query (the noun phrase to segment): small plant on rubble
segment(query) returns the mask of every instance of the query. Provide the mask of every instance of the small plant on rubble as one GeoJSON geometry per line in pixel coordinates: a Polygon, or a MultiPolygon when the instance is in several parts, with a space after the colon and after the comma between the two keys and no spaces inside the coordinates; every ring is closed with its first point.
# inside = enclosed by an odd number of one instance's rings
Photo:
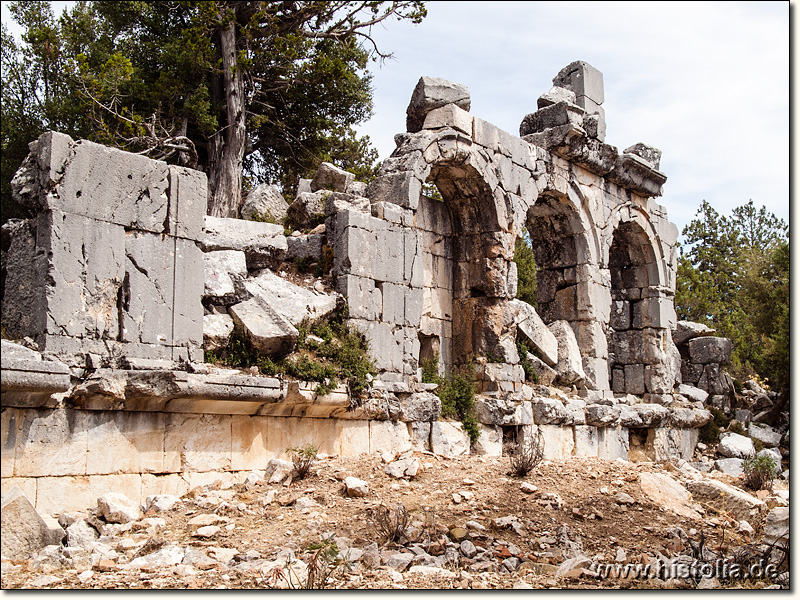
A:
{"type": "Polygon", "coordinates": [[[373,527],[378,533],[382,543],[397,543],[406,538],[407,538],[409,523],[409,514],[406,508],[402,503],[398,503],[394,508],[390,509],[382,504],[376,508],[370,511],[373,527]]]}
{"type": "Polygon", "coordinates": [[[543,460],[544,441],[540,430],[538,428],[535,433],[536,434],[523,436],[518,433],[516,442],[509,447],[509,453],[511,468],[510,474],[517,477],[524,477],[538,465],[543,460]]]}
{"type": "Polygon", "coordinates": [[[316,458],[318,450],[318,446],[311,444],[307,444],[302,447],[288,449],[292,454],[293,470],[292,477],[296,480],[303,479],[308,473],[316,458]]]}
{"type": "Polygon", "coordinates": [[[749,488],[756,491],[763,489],[767,489],[771,491],[773,483],[777,473],[777,467],[776,462],[772,456],[765,454],[744,460],[743,466],[745,479],[745,485],[749,488]]]}
{"type": "Polygon", "coordinates": [[[328,585],[338,577],[342,576],[346,570],[352,570],[352,564],[343,557],[334,539],[334,534],[330,535],[310,544],[305,548],[305,552],[310,554],[310,558],[306,561],[308,566],[307,577],[304,587],[306,589],[326,589],[328,585]]]}

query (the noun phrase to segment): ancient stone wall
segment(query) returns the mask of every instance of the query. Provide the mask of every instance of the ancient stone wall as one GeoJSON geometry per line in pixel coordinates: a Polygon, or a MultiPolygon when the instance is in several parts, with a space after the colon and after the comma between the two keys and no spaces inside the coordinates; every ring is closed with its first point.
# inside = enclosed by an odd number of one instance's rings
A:
{"type": "Polygon", "coordinates": [[[41,349],[72,365],[84,366],[87,353],[107,366],[110,362],[168,367],[202,359],[202,256],[196,242],[202,239],[206,177],[201,173],[85,141],[76,142],[64,134],[49,132],[31,144],[31,153],[11,183],[19,202],[38,215],[12,230],[1,317],[8,336],[14,338],[31,337],[41,349]]]}
{"type": "MultiPolygon", "coordinates": [[[[515,342],[519,317],[509,301],[516,296],[516,265],[512,262],[516,236],[529,235],[538,266],[537,310],[545,324],[568,321],[580,347],[586,386],[592,390],[651,395],[655,401],[665,402],[680,374],[680,362],[668,329],[675,326],[674,300],[677,228],[667,220],[665,209],[654,201],[667,177],[658,171],[660,151],[640,143],[621,153],[604,142],[602,75],[586,63],[574,63],[558,74],[555,87],[539,99],[539,110],[523,119],[520,139],[468,113],[469,95],[465,87],[423,76],[414,92],[409,110],[409,132],[396,136],[397,149],[383,164],[377,179],[370,184],[371,217],[346,209],[334,216],[336,267],[341,292],[354,299],[354,320],[368,335],[386,377],[414,376],[421,359],[439,352],[444,369],[486,356],[489,363],[518,364],[515,342]],[[366,254],[361,249],[372,246],[379,252],[366,254]]],[[[522,369],[506,369],[507,388],[519,391],[522,369]]]]}

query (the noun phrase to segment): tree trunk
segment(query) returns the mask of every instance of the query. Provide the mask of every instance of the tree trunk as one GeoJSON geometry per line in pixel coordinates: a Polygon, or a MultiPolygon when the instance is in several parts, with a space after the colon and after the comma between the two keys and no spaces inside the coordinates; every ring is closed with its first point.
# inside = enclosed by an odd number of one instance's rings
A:
{"type": "Polygon", "coordinates": [[[225,109],[225,121],[220,131],[216,132],[209,141],[208,150],[208,173],[209,181],[208,214],[212,216],[234,218],[238,217],[242,202],[241,194],[243,157],[246,145],[246,130],[244,82],[237,64],[236,33],[236,22],[234,18],[219,34],[222,63],[223,89],[225,109]]]}

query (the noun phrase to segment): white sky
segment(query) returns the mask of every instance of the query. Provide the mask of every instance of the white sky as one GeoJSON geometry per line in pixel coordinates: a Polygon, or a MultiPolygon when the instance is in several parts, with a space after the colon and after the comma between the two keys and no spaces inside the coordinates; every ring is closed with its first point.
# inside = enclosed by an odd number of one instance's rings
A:
{"type": "MultiPolygon", "coordinates": [[[[394,52],[395,58],[374,69],[375,116],[360,128],[361,134],[368,134],[384,159],[394,150],[393,134],[405,131],[405,110],[417,80],[423,75],[441,77],[470,87],[472,113],[515,135],[523,116],[535,110],[537,97],[549,89],[558,70],[575,60],[585,60],[604,73],[607,131],[606,142],[623,149],[641,140],[663,150],[661,169],[668,177],[660,203],[666,206],[669,218],[681,229],[692,219],[703,198],[722,214],[751,200],[789,221],[789,2],[462,2],[428,1],[428,17],[419,25],[393,22],[374,30],[381,50],[394,52]]],[[[3,6],[2,21],[9,22],[7,7],[3,6]]],[[[54,2],[57,11],[71,2],[54,2]]]]}

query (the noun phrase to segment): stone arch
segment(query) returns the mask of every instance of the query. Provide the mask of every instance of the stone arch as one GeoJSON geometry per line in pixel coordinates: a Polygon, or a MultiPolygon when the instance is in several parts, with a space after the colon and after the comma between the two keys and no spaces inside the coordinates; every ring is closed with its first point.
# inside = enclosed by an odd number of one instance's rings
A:
{"type": "MultiPolygon", "coordinates": [[[[483,174],[468,163],[450,159],[437,162],[431,169],[428,182],[435,185],[442,197],[441,203],[446,210],[446,218],[441,220],[449,224],[449,234],[442,240],[444,247],[449,249],[450,273],[444,273],[445,282],[449,278],[451,297],[445,300],[451,302],[452,334],[449,360],[445,359],[446,367],[463,364],[476,357],[488,357],[491,362],[517,362],[512,333],[512,321],[507,309],[507,301],[513,294],[509,294],[509,271],[513,256],[513,234],[507,231],[505,202],[495,194],[483,174]]],[[[421,200],[421,204],[430,204],[431,200],[421,200]]]]}
{"type": "Polygon", "coordinates": [[[607,263],[611,280],[611,310],[608,326],[609,365],[613,392],[640,395],[647,393],[670,393],[673,384],[664,363],[668,332],[665,313],[666,300],[663,290],[663,260],[660,254],[660,245],[641,212],[631,210],[627,219],[622,210],[612,222],[614,226],[607,248],[607,263]]]}

